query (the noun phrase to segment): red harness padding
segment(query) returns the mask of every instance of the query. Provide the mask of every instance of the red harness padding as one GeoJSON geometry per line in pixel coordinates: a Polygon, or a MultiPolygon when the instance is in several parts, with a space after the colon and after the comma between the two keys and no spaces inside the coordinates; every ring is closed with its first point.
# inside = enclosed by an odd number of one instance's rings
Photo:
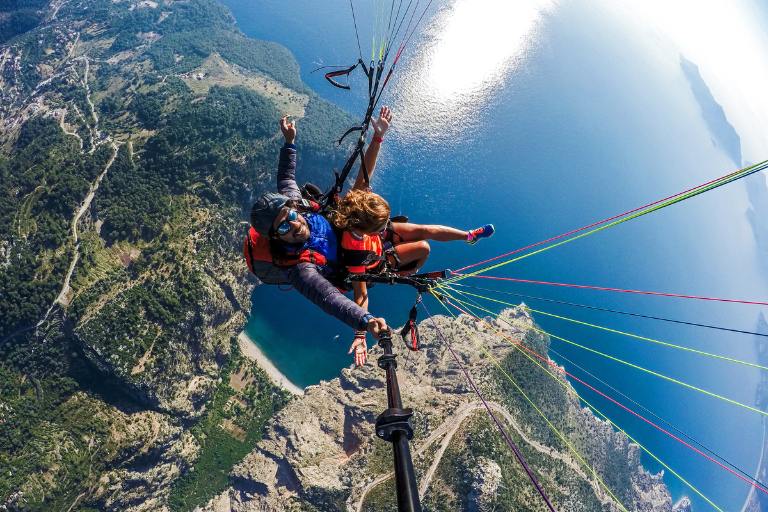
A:
{"type": "MultiPolygon", "coordinates": [[[[244,241],[243,250],[245,260],[249,269],[262,283],[279,285],[284,284],[289,284],[282,266],[290,266],[290,262],[284,261],[285,265],[278,265],[273,257],[268,237],[262,236],[251,226],[244,241]]],[[[298,263],[298,258],[292,263],[294,264],[298,263]]]]}

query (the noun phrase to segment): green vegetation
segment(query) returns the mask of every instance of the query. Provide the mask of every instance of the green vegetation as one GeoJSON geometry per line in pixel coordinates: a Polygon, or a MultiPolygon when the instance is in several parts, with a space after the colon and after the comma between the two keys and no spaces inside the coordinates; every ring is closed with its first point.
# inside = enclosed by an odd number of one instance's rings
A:
{"type": "MultiPolygon", "coordinates": [[[[422,503],[425,511],[444,512],[459,510],[520,510],[543,511],[547,509],[514,455],[498,433],[496,426],[483,411],[479,411],[464,422],[454,436],[440,463],[422,503]],[[478,488],[483,469],[494,465],[498,467],[498,482],[488,485],[485,496],[479,493],[478,488]]],[[[549,491],[550,498],[565,509],[583,512],[605,510],[587,483],[567,465],[546,453],[542,453],[529,446],[509,424],[505,426],[531,467],[536,468],[537,476],[541,482],[549,491]]],[[[380,486],[368,495],[363,511],[368,512],[390,510],[395,506],[393,481],[380,486]]]]}
{"type": "MultiPolygon", "coordinates": [[[[502,396],[511,409],[530,419],[528,423],[536,438],[560,450],[566,449],[565,445],[517,390],[507,377],[507,374],[519,385],[550,421],[565,433],[570,433],[567,423],[568,399],[560,384],[549,376],[537,365],[519,350],[514,350],[500,363],[506,374],[497,369],[496,378],[502,396]]],[[[549,338],[530,330],[524,338],[524,344],[546,357],[549,346],[549,338]]]]}
{"type": "Polygon", "coordinates": [[[285,48],[277,44],[251,40],[245,40],[240,36],[228,30],[213,28],[208,32],[202,33],[198,27],[186,32],[179,32],[162,39],[150,49],[149,53],[157,69],[166,72],[187,72],[199,66],[201,62],[213,52],[218,53],[227,61],[253,71],[258,71],[272,77],[289,87],[300,92],[308,92],[299,77],[299,70],[295,61],[285,48]],[[177,60],[178,48],[188,49],[181,60],[177,60]]]}
{"type": "Polygon", "coordinates": [[[15,264],[0,268],[0,287],[5,293],[0,305],[0,340],[19,329],[33,325],[55,298],[72,254],[67,244],[71,218],[87,192],[90,183],[102,170],[109,156],[109,149],[105,147],[88,156],[80,154],[78,146],[71,137],[66,137],[52,119],[35,117],[23,125],[10,159],[0,161],[0,182],[4,183],[0,195],[0,240],[12,242],[8,256],[15,264]]]}
{"type": "Polygon", "coordinates": [[[192,428],[192,432],[200,444],[201,450],[194,467],[174,484],[169,501],[172,511],[188,511],[207,502],[211,497],[222,492],[229,483],[228,475],[233,466],[252,450],[261,437],[266,421],[289,401],[289,395],[273,386],[264,372],[254,364],[243,358],[238,351],[237,340],[232,340],[233,353],[221,374],[222,381],[208,405],[208,409],[204,417],[192,428]],[[230,384],[234,378],[238,390],[230,384]]]}
{"type": "Polygon", "coordinates": [[[179,108],[164,116],[160,113],[163,108],[162,97],[171,97],[171,93],[163,89],[159,92],[139,96],[138,105],[133,106],[139,119],[150,120],[153,128],[159,128],[158,134],[148,140],[142,151],[143,165],[134,165],[125,147],[121,150],[110,172],[103,182],[95,204],[100,217],[104,220],[103,235],[109,243],[119,240],[150,240],[158,236],[173,213],[167,197],[194,189],[196,195],[209,203],[217,203],[223,200],[237,201],[242,193],[242,186],[253,163],[248,166],[232,164],[241,156],[257,157],[262,165],[268,164],[261,155],[254,155],[252,140],[269,136],[274,130],[274,119],[280,117],[273,105],[252,91],[238,87],[226,89],[215,86],[203,101],[193,102],[187,89],[179,96],[173,96],[179,103],[179,108]]]}
{"type": "MultiPolygon", "coordinates": [[[[154,458],[162,458],[184,473],[174,485],[168,503],[175,510],[189,510],[225,488],[228,472],[259,440],[264,424],[288,399],[270,385],[264,374],[228,346],[246,303],[242,286],[232,281],[241,277],[241,226],[252,195],[274,186],[279,110],[265,91],[215,85],[196,95],[185,83],[182,74],[194,69],[214,51],[240,71],[269,77],[310,98],[300,144],[303,179],[330,183],[332,138],[345,129],[350,119],[306,89],[291,54],[279,45],[246,39],[237,29],[227,10],[214,0],[193,0],[163,3],[161,8],[131,8],[132,3],[103,0],[63,3],[52,28],[41,17],[46,0],[12,0],[0,6],[0,43],[10,40],[22,74],[4,76],[3,115],[21,129],[0,134],[0,412],[0,505],[21,510],[112,510],[116,482],[98,483],[106,474],[142,470],[154,458]],[[169,431],[184,425],[202,447],[196,457],[174,452],[180,441],[143,434],[142,421],[169,431]],[[78,246],[72,242],[72,221],[89,190],[114,154],[113,143],[120,148],[78,226],[78,246]],[[63,306],[56,306],[39,330],[33,328],[53,304],[75,255],[79,256],[63,306]],[[29,119],[18,114],[34,92],[42,107],[29,119]]],[[[168,489],[151,489],[165,505],[168,489]]]]}
{"type": "Polygon", "coordinates": [[[75,352],[76,348],[64,337],[57,337],[30,350],[25,342],[13,342],[0,345],[0,452],[0,496],[6,498],[21,490],[20,509],[34,511],[66,509],[80,492],[88,480],[103,467],[104,452],[111,448],[107,445],[108,425],[98,416],[101,406],[78,391],[89,387],[96,379],[75,352]],[[50,485],[49,479],[55,479],[57,484],[53,489],[50,485]]]}
{"type": "MultiPolygon", "coordinates": [[[[569,441],[574,448],[586,459],[616,496],[625,503],[633,495],[630,469],[625,462],[629,459],[629,445],[625,442],[606,443],[603,435],[599,435],[584,426],[582,417],[577,417],[576,412],[582,407],[574,395],[569,395],[563,388],[560,374],[555,380],[518,350],[514,350],[500,363],[506,373],[513,378],[548,419],[569,441]]],[[[495,381],[504,402],[516,416],[523,418],[533,437],[561,452],[570,453],[569,449],[544,420],[523,397],[502,371],[498,370],[495,376],[495,381]]],[[[530,330],[525,339],[525,344],[541,354],[547,354],[549,347],[548,337],[530,330]]],[[[546,461],[529,461],[532,467],[546,467],[546,461]]],[[[554,374],[554,369],[547,366],[554,374]]]]}

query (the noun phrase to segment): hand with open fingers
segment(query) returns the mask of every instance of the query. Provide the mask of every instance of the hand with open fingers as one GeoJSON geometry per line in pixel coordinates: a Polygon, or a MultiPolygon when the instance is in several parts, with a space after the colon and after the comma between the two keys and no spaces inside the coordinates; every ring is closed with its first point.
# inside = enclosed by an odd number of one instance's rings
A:
{"type": "Polygon", "coordinates": [[[387,106],[383,106],[380,111],[379,118],[373,118],[371,121],[374,131],[374,137],[379,139],[383,138],[385,134],[388,130],[390,126],[392,118],[392,114],[391,109],[387,106]]]}
{"type": "Polygon", "coordinates": [[[354,360],[356,366],[362,366],[366,363],[367,357],[367,345],[365,336],[356,335],[356,336],[347,354],[354,354],[354,360]]]}
{"type": "Polygon", "coordinates": [[[384,318],[373,318],[368,322],[367,327],[367,331],[369,332],[377,339],[385,332],[389,330],[388,326],[384,318]]]}
{"type": "Polygon", "coordinates": [[[297,135],[296,120],[289,121],[289,115],[284,115],[280,121],[280,127],[285,139],[285,142],[289,144],[293,144],[297,135]]]}

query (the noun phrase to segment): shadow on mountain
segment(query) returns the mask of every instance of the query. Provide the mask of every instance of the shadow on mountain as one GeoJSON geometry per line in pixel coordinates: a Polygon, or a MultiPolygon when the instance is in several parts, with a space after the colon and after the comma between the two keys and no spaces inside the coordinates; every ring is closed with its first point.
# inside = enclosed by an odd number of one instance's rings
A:
{"type": "Polygon", "coordinates": [[[701,75],[698,66],[681,55],[680,64],[682,71],[688,82],[694,97],[700,107],[702,116],[712,137],[713,144],[723,150],[734,163],[740,166],[742,161],[741,144],[740,138],[734,127],[729,122],[721,105],[717,102],[708,86],[701,75]]]}

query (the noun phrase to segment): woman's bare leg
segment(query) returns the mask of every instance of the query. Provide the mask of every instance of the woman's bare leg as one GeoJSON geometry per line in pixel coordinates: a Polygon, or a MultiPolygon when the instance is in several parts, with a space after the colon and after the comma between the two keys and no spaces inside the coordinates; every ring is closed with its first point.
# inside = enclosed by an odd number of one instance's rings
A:
{"type": "Polygon", "coordinates": [[[468,232],[451,227],[440,225],[422,225],[410,223],[392,223],[392,228],[395,233],[395,238],[394,242],[396,245],[399,243],[398,239],[404,242],[411,242],[423,240],[431,240],[444,242],[451,241],[467,240],[468,232]]]}

